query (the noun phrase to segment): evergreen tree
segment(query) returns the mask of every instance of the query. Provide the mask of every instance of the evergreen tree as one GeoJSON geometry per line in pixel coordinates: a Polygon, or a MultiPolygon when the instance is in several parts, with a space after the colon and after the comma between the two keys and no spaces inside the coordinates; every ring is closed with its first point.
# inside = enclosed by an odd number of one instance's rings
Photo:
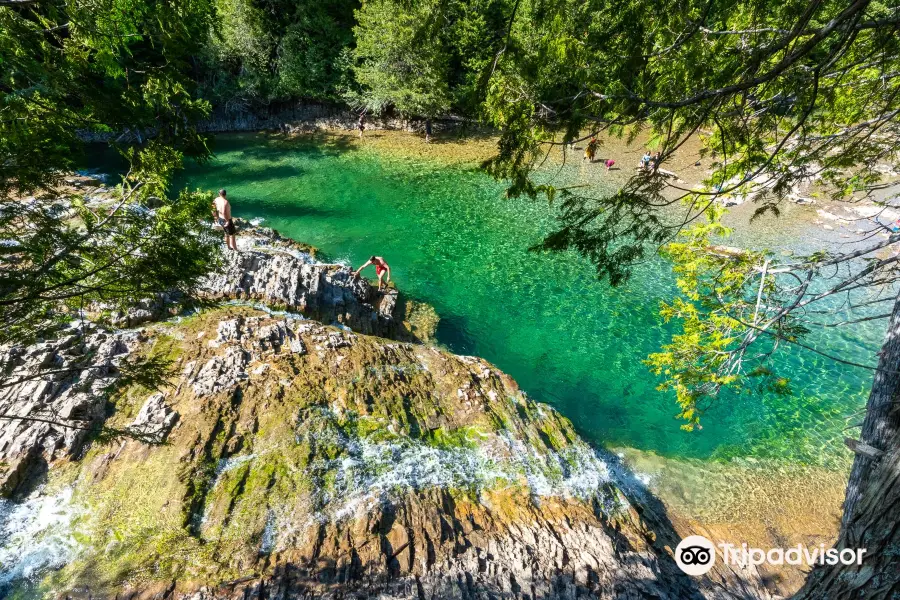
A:
{"type": "Polygon", "coordinates": [[[211,7],[205,0],[165,3],[136,0],[5,0],[0,5],[0,240],[0,321],[0,344],[26,344],[52,335],[61,322],[79,318],[83,310],[96,303],[123,308],[140,299],[164,292],[192,292],[198,279],[216,261],[218,240],[201,220],[209,216],[209,198],[197,193],[169,194],[169,179],[186,155],[202,161],[210,154],[205,140],[197,131],[196,122],[208,114],[209,105],[195,96],[190,75],[193,56],[200,50],[198,42],[210,25],[211,7]],[[128,166],[109,204],[97,204],[77,194],[67,199],[58,197],[58,184],[77,167],[87,148],[84,139],[101,136],[123,156],[128,166]]]}
{"type": "Polygon", "coordinates": [[[498,156],[485,165],[495,176],[510,180],[510,196],[546,196],[559,207],[559,227],[536,249],[554,251],[574,248],[595,262],[598,276],[618,285],[628,279],[634,265],[660,250],[674,262],[682,295],[663,305],[662,316],[680,323],[682,330],[648,362],[676,394],[687,429],[698,426],[704,410],[724,387],[748,387],[753,380],[775,391],[789,392],[789,374],[773,372],[770,358],[783,344],[797,344],[815,352],[803,338],[813,328],[833,326],[818,315],[834,313],[829,301],[840,298],[851,313],[844,324],[877,319],[888,320],[887,337],[874,369],[875,377],[859,439],[847,441],[856,454],[847,492],[839,547],[879,549],[859,567],[817,567],[799,597],[888,598],[900,588],[900,572],[891,567],[891,548],[898,546],[896,475],[900,470],[900,302],[896,254],[886,250],[900,239],[888,226],[875,225],[862,248],[782,258],[764,250],[738,250],[716,245],[727,232],[720,223],[722,199],[740,194],[757,204],[756,214],[778,214],[797,186],[812,179],[835,200],[857,202],[880,194],[896,198],[897,182],[884,179],[879,167],[897,163],[900,144],[900,15],[896,7],[869,0],[849,2],[718,2],[711,0],[619,4],[595,2],[519,2],[509,22],[510,35],[490,69],[486,114],[502,131],[498,156]],[[660,150],[663,167],[689,137],[701,138],[705,158],[713,160],[713,173],[700,189],[684,189],[656,168],[639,171],[616,194],[594,196],[535,182],[531,172],[544,155],[603,132],[633,138],[646,131],[660,150]]]}

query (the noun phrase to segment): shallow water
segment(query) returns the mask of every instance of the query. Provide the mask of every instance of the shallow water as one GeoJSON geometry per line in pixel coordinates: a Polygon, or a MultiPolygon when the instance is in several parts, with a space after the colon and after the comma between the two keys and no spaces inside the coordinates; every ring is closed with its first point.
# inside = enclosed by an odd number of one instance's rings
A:
{"type": "MultiPolygon", "coordinates": [[[[675,278],[660,259],[643,266],[628,285],[617,290],[595,280],[591,263],[572,253],[541,255],[526,250],[553,227],[552,208],[543,203],[504,199],[504,186],[473,168],[356,145],[336,137],[327,142],[254,135],[232,135],[217,138],[215,161],[202,165],[189,165],[178,183],[211,190],[226,187],[237,217],[263,220],[263,224],[321,249],[329,258],[359,265],[374,253],[385,257],[402,292],[433,305],[441,317],[437,340],[456,353],[482,356],[513,376],[530,396],[559,408],[591,442],[612,446],[626,446],[678,458],[766,457],[845,469],[849,457],[841,442],[852,415],[863,407],[872,372],[839,366],[818,355],[800,350],[788,350],[780,356],[781,371],[792,378],[793,397],[751,394],[724,396],[706,415],[702,432],[681,432],[672,395],[655,390],[659,382],[640,361],[666,341],[669,330],[657,317],[658,302],[673,292],[675,278]]],[[[833,330],[815,340],[818,347],[847,359],[870,362],[882,334],[876,323],[847,330],[833,330]]],[[[768,241],[779,236],[767,229],[759,235],[768,241]]]]}

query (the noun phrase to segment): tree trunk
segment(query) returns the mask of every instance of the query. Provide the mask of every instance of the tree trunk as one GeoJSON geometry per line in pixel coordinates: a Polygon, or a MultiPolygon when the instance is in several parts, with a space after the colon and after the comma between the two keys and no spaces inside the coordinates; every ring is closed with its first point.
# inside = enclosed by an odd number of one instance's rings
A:
{"type": "Polygon", "coordinates": [[[875,374],[859,441],[881,452],[878,456],[857,452],[846,491],[841,531],[835,548],[867,549],[861,565],[816,566],[794,599],[798,600],[832,598],[844,600],[894,598],[900,596],[900,295],[893,308],[886,337],[879,355],[878,370],[875,374]]]}
{"type": "MultiPolygon", "coordinates": [[[[893,308],[886,337],[879,355],[878,370],[875,375],[867,406],[860,439],[864,443],[884,452],[900,446],[900,365],[900,295],[893,308]]],[[[853,518],[856,508],[867,488],[872,482],[870,476],[878,461],[858,453],[855,458],[847,488],[842,523],[844,530],[853,518]]]]}

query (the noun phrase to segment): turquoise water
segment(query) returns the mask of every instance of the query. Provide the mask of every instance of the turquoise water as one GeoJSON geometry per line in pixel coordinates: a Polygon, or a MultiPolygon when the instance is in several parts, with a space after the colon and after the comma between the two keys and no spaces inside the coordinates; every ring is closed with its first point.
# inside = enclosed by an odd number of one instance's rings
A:
{"type": "MultiPolygon", "coordinates": [[[[847,452],[842,449],[843,430],[864,403],[871,376],[869,371],[842,367],[807,351],[789,350],[780,356],[781,372],[792,378],[793,397],[752,394],[724,396],[706,415],[702,432],[681,432],[672,395],[655,390],[659,382],[640,361],[666,341],[670,331],[657,316],[658,301],[674,292],[673,276],[662,260],[650,261],[625,287],[614,289],[595,280],[591,263],[574,254],[535,254],[526,250],[553,227],[552,208],[542,203],[503,199],[504,186],[478,171],[340,145],[245,135],[218,137],[214,162],[188,166],[177,184],[213,190],[226,186],[237,217],[265,219],[263,224],[321,249],[329,258],[359,265],[374,253],[386,257],[398,287],[409,296],[433,304],[441,318],[437,341],[457,353],[482,356],[513,376],[530,396],[559,408],[588,440],[610,446],[629,446],[670,456],[704,458],[755,456],[845,467],[847,452]]],[[[815,341],[818,346],[846,358],[870,362],[881,335],[877,325],[830,332],[815,341]]]]}

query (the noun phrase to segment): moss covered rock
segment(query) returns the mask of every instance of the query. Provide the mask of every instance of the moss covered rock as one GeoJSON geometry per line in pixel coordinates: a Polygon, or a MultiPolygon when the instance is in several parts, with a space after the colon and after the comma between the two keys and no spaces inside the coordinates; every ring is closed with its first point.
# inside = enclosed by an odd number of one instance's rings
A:
{"type": "MultiPolygon", "coordinates": [[[[177,322],[155,324],[142,331],[140,352],[163,354],[174,362],[176,376],[156,391],[136,385],[116,393],[108,426],[127,428],[151,401],[167,418],[164,442],[153,445],[127,438],[93,442],[83,455],[60,460],[51,467],[46,487],[29,501],[62,504],[66,519],[18,538],[20,553],[0,540],[0,560],[8,591],[23,595],[68,595],[96,598],[131,597],[201,598],[483,598],[655,597],[684,598],[719,595],[714,586],[697,584],[678,573],[664,546],[678,541],[658,539],[643,509],[633,507],[613,482],[607,463],[576,435],[571,423],[551,408],[529,400],[510,378],[482,359],[453,355],[432,347],[361,335],[301,318],[230,305],[177,322]],[[29,561],[33,568],[30,579],[21,564],[29,561]]],[[[0,505],[0,526],[11,509],[0,505]]]]}

